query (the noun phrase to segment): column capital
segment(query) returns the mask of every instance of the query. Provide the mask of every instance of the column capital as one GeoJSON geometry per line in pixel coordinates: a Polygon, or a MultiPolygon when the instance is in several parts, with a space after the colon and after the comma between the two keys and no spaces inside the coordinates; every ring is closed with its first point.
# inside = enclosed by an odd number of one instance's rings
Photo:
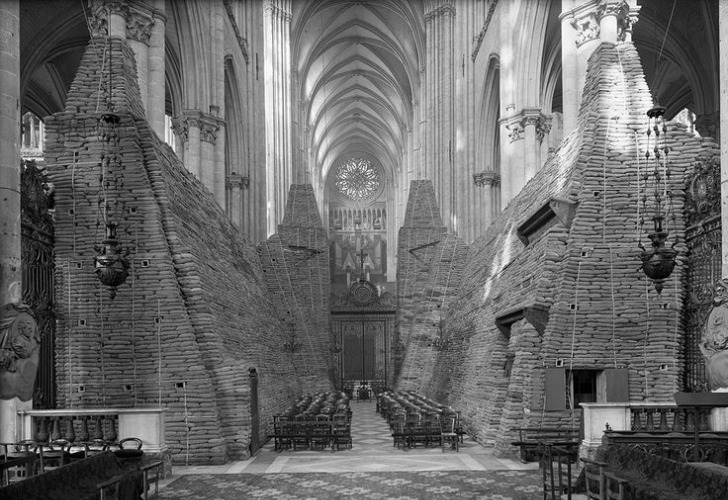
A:
{"type": "Polygon", "coordinates": [[[269,13],[273,17],[275,17],[287,22],[291,22],[292,18],[292,14],[280,6],[278,1],[274,0],[265,0],[263,7],[264,12],[269,13]]]}
{"type": "Polygon", "coordinates": [[[510,142],[514,142],[523,139],[524,131],[524,126],[522,116],[519,114],[510,116],[500,120],[502,124],[503,123],[507,131],[510,142]]]}
{"type": "Polygon", "coordinates": [[[501,177],[499,173],[492,171],[485,171],[473,174],[473,180],[474,184],[478,187],[489,186],[493,187],[496,186],[500,186],[501,177]]]}
{"type": "Polygon", "coordinates": [[[508,131],[508,135],[511,143],[524,138],[524,134],[525,128],[531,126],[535,127],[536,136],[540,143],[550,130],[551,126],[551,117],[544,115],[540,108],[524,108],[519,112],[502,119],[500,121],[508,131]]]}
{"type": "Polygon", "coordinates": [[[456,13],[456,8],[454,2],[450,0],[444,0],[442,4],[432,9],[424,14],[424,19],[426,23],[430,22],[436,18],[443,17],[455,17],[456,13]]]}
{"type": "Polygon", "coordinates": [[[144,12],[135,9],[133,10],[130,9],[126,19],[126,29],[127,39],[138,41],[147,45],[149,44],[152,28],[155,23],[155,20],[151,12],[144,12]]]}
{"type": "Polygon", "coordinates": [[[612,16],[617,17],[618,33],[618,41],[624,41],[631,32],[634,24],[637,20],[640,6],[632,6],[628,0],[589,0],[572,10],[563,12],[559,17],[562,22],[566,21],[572,26],[576,33],[576,46],[579,47],[591,41],[600,39],[601,32],[600,25],[602,18],[612,16]]]}
{"type": "Polygon", "coordinates": [[[94,14],[99,15],[103,14],[107,16],[111,14],[121,15],[125,18],[129,11],[129,2],[126,0],[91,0],[91,6],[94,14]]]}

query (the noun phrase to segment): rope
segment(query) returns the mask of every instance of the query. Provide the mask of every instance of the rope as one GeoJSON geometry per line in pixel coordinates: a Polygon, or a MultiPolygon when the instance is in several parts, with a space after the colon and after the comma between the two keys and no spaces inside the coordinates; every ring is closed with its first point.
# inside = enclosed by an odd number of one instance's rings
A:
{"type": "MultiPolygon", "coordinates": [[[[67,280],[68,292],[67,290],[68,306],[67,320],[68,332],[68,376],[69,380],[68,389],[69,393],[68,400],[69,405],[72,406],[72,388],[73,384],[72,355],[72,338],[73,340],[71,321],[72,314],[71,293],[71,263],[70,259],[67,259],[68,278],[67,280]]],[[[75,247],[75,236],[74,238],[74,249],[75,247]]]]}
{"type": "Polygon", "coordinates": [[[100,318],[100,353],[101,385],[101,395],[104,406],[106,402],[105,381],[105,369],[104,352],[105,350],[104,339],[105,341],[104,332],[105,327],[103,313],[104,315],[103,300],[103,291],[100,285],[97,286],[99,300],[100,318]]]}
{"type": "Polygon", "coordinates": [[[636,157],[637,175],[637,201],[636,205],[637,209],[637,225],[635,229],[636,234],[638,242],[638,247],[643,247],[641,240],[642,234],[642,225],[640,208],[641,198],[641,192],[640,188],[641,184],[641,169],[640,160],[638,135],[636,131],[634,132],[635,148],[636,157]]]}
{"type": "Polygon", "coordinates": [[[614,368],[617,368],[616,334],[615,315],[615,304],[614,281],[613,259],[612,252],[612,247],[613,246],[609,245],[610,273],[610,281],[611,303],[611,307],[612,313],[611,317],[612,321],[612,340],[613,356],[614,368]]]}
{"type": "MultiPolygon", "coordinates": [[[[134,382],[132,386],[133,390],[133,406],[136,407],[137,401],[137,364],[135,348],[136,347],[135,320],[135,279],[136,259],[132,259],[131,274],[131,343],[132,357],[133,379],[134,382]]],[[[135,250],[134,255],[138,255],[138,248],[136,247],[138,240],[138,231],[135,227],[135,250]]]]}
{"type": "Polygon", "coordinates": [[[649,300],[649,282],[645,279],[645,289],[646,303],[647,317],[645,333],[645,340],[643,346],[644,371],[645,391],[645,398],[647,399],[649,396],[648,378],[647,361],[647,347],[649,335],[651,315],[649,300]]]}
{"type": "Polygon", "coordinates": [[[570,375],[567,381],[569,389],[569,408],[571,411],[571,417],[572,427],[575,427],[574,406],[574,396],[572,387],[573,385],[573,363],[575,347],[576,328],[577,324],[578,302],[578,294],[582,262],[581,259],[578,263],[576,283],[575,284],[574,309],[571,345],[570,360],[569,371],[570,375]]]}
{"type": "Polygon", "coordinates": [[[161,314],[160,299],[157,299],[157,331],[158,363],[158,405],[161,409],[162,391],[162,355],[161,328],[161,314]]]}
{"type": "Polygon", "coordinates": [[[606,243],[606,229],[607,207],[607,200],[606,202],[607,194],[607,146],[609,137],[611,122],[611,118],[608,122],[604,143],[603,154],[603,176],[602,209],[602,242],[606,243]]]}
{"type": "Polygon", "coordinates": [[[668,22],[660,49],[657,60],[659,61],[662,55],[663,51],[669,31],[674,14],[676,6],[677,0],[674,0],[668,22]]]}

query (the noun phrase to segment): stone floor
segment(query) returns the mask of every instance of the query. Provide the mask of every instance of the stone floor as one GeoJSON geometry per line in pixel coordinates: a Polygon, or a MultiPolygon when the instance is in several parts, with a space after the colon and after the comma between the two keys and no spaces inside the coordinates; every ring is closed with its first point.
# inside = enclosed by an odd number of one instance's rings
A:
{"type": "Polygon", "coordinates": [[[491,452],[466,436],[459,452],[449,451],[444,452],[439,448],[418,448],[406,450],[393,447],[392,438],[385,420],[378,414],[374,402],[351,402],[352,412],[352,431],[353,445],[351,450],[297,451],[288,450],[276,452],[272,441],[266,444],[252,459],[215,466],[173,466],[173,476],[159,483],[162,487],[181,476],[192,474],[232,474],[245,473],[262,474],[328,472],[380,472],[463,471],[521,471],[538,469],[538,463],[523,463],[519,461],[494,457],[491,452]]]}

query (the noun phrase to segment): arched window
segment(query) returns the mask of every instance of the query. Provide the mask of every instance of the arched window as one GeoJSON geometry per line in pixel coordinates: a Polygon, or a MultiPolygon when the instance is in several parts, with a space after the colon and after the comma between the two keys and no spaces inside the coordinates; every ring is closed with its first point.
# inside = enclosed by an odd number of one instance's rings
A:
{"type": "Polygon", "coordinates": [[[21,157],[26,158],[42,158],[44,146],[44,123],[34,112],[26,112],[22,117],[21,157]]]}
{"type": "Polygon", "coordinates": [[[165,142],[176,152],[177,152],[176,140],[176,136],[172,127],[172,118],[169,114],[165,114],[164,139],[165,142]]]}

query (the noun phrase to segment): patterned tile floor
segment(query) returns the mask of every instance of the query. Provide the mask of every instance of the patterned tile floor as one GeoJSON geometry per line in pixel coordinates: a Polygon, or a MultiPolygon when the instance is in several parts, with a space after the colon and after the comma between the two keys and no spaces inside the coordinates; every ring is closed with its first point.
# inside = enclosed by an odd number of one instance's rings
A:
{"type": "Polygon", "coordinates": [[[351,405],[352,411],[352,431],[353,445],[351,450],[297,451],[286,450],[278,452],[274,450],[272,441],[266,444],[255,457],[249,460],[230,463],[218,466],[173,466],[173,476],[161,482],[162,487],[180,476],[192,474],[233,474],[246,473],[263,474],[286,473],[311,473],[384,472],[465,471],[533,471],[538,469],[538,463],[523,464],[519,461],[494,457],[491,452],[466,436],[458,453],[449,450],[444,452],[439,448],[417,448],[406,450],[395,448],[386,422],[376,411],[375,402],[353,401],[351,405]]]}

